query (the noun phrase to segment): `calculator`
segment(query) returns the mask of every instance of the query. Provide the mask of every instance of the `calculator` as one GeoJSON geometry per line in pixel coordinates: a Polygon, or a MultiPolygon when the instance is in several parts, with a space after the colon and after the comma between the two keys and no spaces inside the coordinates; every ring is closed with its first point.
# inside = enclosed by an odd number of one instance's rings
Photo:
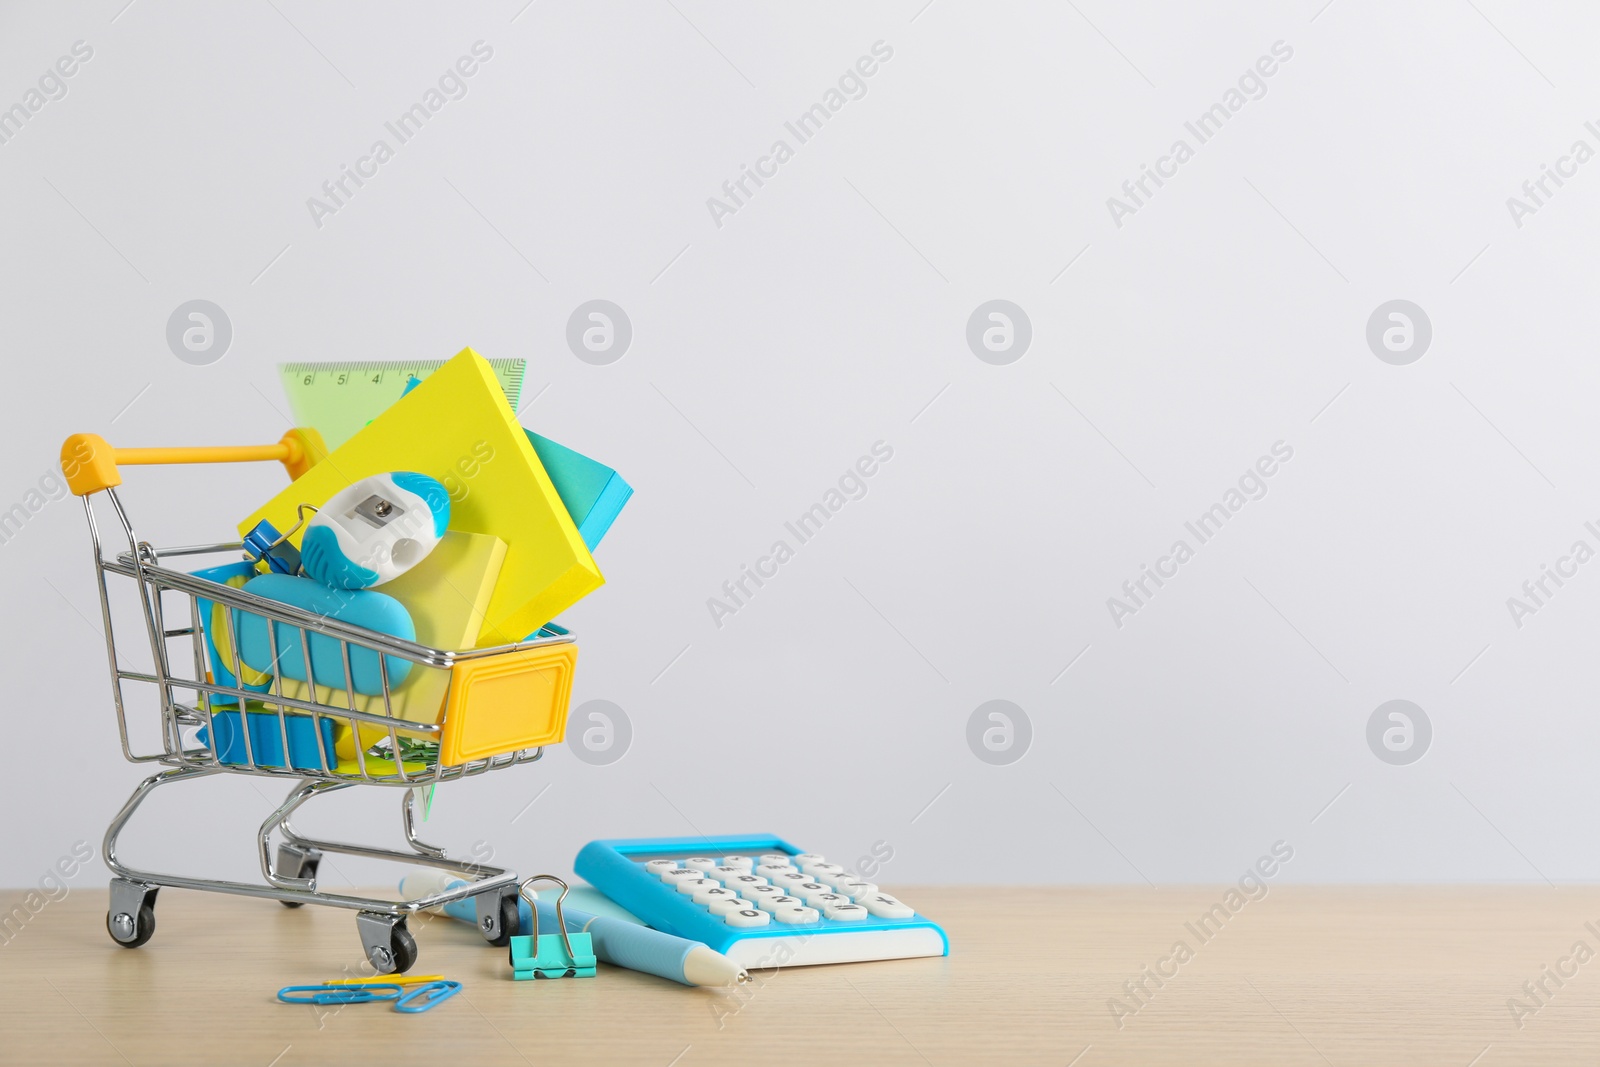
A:
{"type": "Polygon", "coordinates": [[[949,941],[944,931],[909,905],[839,865],[767,834],[679,839],[615,839],[589,842],[578,854],[574,867],[577,874],[651,927],[707,945],[748,969],[755,969],[949,955],[949,941]]]}

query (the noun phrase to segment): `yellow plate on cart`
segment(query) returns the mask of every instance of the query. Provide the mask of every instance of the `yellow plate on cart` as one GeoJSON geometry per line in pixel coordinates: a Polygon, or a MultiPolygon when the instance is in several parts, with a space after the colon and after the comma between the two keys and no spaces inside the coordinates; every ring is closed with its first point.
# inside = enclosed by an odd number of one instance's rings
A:
{"type": "Polygon", "coordinates": [[[562,643],[458,662],[454,664],[442,732],[440,766],[453,766],[510,752],[561,742],[564,737],[577,651],[576,644],[562,643]]]}

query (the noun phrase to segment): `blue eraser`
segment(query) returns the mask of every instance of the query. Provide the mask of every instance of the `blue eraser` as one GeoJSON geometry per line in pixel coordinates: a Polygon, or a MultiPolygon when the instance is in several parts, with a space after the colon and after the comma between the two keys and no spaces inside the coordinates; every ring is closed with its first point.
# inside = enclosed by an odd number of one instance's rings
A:
{"type": "MultiPolygon", "coordinates": [[[[253,670],[305,682],[309,656],[316,684],[342,690],[346,688],[343,658],[347,644],[355,692],[366,695],[379,695],[384,691],[377,652],[308,629],[309,649],[301,642],[301,628],[276,621],[269,637],[266,617],[235,608],[233,621],[241,659],[253,670]],[[276,643],[277,663],[274,671],[273,639],[276,643]]],[[[243,586],[244,591],[352,625],[414,642],[416,628],[406,608],[392,597],[373,590],[343,590],[331,588],[309,578],[272,573],[256,576],[243,586]]],[[[383,657],[391,690],[402,683],[413,666],[412,662],[390,655],[383,657]]]]}

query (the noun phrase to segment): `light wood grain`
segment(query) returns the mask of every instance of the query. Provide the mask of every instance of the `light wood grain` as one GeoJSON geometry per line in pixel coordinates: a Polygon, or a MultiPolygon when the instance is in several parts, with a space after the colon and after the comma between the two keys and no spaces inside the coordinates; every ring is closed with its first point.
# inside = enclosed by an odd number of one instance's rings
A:
{"type": "Polygon", "coordinates": [[[1460,888],[1280,888],[1245,907],[1205,944],[1186,927],[1221,898],[1221,889],[904,889],[901,895],[947,926],[954,946],[950,958],[797,969],[771,974],[743,998],[690,989],[604,965],[596,979],[512,983],[503,952],[486,947],[471,926],[444,919],[417,922],[421,973],[444,973],[467,984],[462,996],[424,1016],[403,1017],[378,1004],[320,1010],[276,1003],[279,986],[325,980],[362,964],[352,913],[163,890],[155,938],[143,949],[121,950],[103,932],[105,893],[85,888],[46,908],[0,951],[0,1063],[224,1064],[253,1067],[382,1062],[468,1067],[478,1064],[751,1064],[773,1055],[819,1065],[839,1057],[870,1064],[1074,1063],[1078,1067],[1118,1064],[1494,1065],[1592,1063],[1600,1056],[1600,958],[1585,965],[1517,1027],[1506,1002],[1580,940],[1599,951],[1600,889],[1460,888]],[[1183,938],[1196,954],[1119,1028],[1107,1004],[1130,980],[1183,938]]]}

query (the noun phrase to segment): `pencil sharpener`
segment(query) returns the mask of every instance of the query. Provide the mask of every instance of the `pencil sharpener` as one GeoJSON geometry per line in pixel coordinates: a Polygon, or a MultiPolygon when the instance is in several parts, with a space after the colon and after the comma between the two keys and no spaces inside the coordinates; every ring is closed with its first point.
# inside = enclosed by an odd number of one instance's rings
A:
{"type": "Polygon", "coordinates": [[[394,472],[363,478],[332,496],[309,522],[301,544],[301,565],[306,575],[332,588],[348,590],[362,589],[383,584],[410,570],[433,550],[449,525],[450,499],[441,481],[415,472],[394,472]]]}

